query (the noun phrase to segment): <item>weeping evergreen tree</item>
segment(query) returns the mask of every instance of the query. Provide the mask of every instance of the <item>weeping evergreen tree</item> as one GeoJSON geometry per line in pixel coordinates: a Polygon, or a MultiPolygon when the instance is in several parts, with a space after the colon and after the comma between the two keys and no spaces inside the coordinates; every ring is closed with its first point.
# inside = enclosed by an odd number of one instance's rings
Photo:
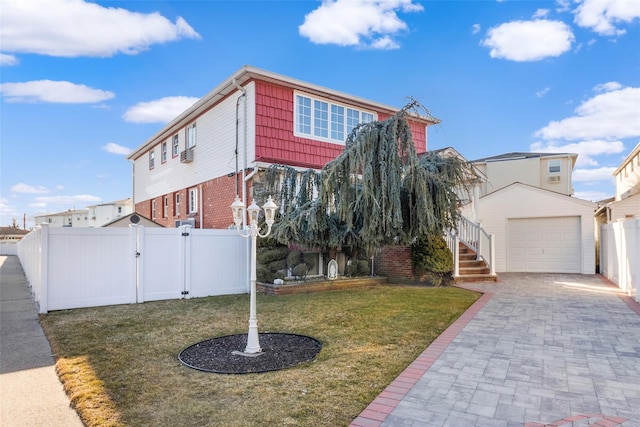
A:
{"type": "Polygon", "coordinates": [[[283,244],[292,243],[310,248],[319,248],[326,252],[338,249],[351,252],[352,259],[359,254],[371,256],[383,245],[406,245],[423,236],[442,233],[445,229],[455,227],[459,215],[458,210],[460,199],[456,189],[468,189],[470,167],[457,157],[444,157],[432,152],[417,156],[408,120],[411,115],[429,113],[418,101],[413,101],[384,121],[361,124],[351,132],[346,141],[344,151],[319,172],[311,170],[301,173],[290,167],[278,165],[268,169],[255,189],[257,198],[265,200],[267,195],[274,195],[277,204],[283,208],[283,214],[274,226],[272,233],[274,239],[283,244]]]}

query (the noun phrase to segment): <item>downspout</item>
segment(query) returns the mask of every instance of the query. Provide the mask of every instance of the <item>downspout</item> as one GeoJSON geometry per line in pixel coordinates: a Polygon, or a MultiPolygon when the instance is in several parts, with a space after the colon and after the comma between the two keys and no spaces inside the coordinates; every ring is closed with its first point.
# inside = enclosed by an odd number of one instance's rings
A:
{"type": "Polygon", "coordinates": [[[199,228],[202,229],[203,227],[203,193],[202,184],[200,184],[199,187],[199,218],[199,228]]]}
{"type": "MultiPolygon", "coordinates": [[[[232,81],[233,86],[242,93],[237,99],[236,104],[236,143],[235,147],[236,169],[236,195],[239,195],[238,182],[238,177],[239,167],[238,163],[239,147],[239,108],[240,100],[243,98],[245,110],[244,119],[246,125],[246,89],[238,84],[235,78],[232,81]]],[[[246,157],[247,153],[246,142],[246,132],[243,132],[244,142],[244,166],[242,170],[242,201],[247,207],[246,196],[245,174],[247,161],[246,157]]],[[[247,219],[243,218],[243,226],[247,219]]]]}

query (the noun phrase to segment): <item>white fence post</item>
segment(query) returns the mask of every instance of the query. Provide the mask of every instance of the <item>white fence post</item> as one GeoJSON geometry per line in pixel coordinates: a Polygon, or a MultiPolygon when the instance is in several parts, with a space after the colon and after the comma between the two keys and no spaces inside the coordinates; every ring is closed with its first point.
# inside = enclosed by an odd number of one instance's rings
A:
{"type": "Polygon", "coordinates": [[[44,314],[48,313],[48,277],[49,273],[48,262],[49,238],[49,225],[45,223],[40,225],[40,244],[39,249],[40,253],[38,270],[39,268],[39,282],[36,286],[37,289],[36,294],[36,301],[38,305],[39,313],[44,314]]]}
{"type": "Polygon", "coordinates": [[[145,273],[144,275],[145,267],[144,262],[145,258],[144,253],[145,227],[138,224],[137,229],[136,238],[137,243],[135,256],[137,260],[136,262],[137,278],[137,296],[136,303],[143,303],[144,301],[145,273]]]}
{"type": "Polygon", "coordinates": [[[181,249],[180,252],[180,263],[183,273],[181,277],[182,279],[181,289],[185,293],[182,298],[191,299],[191,250],[192,242],[191,235],[192,229],[191,225],[187,224],[180,227],[180,230],[183,237],[180,240],[181,249]]]}
{"type": "Polygon", "coordinates": [[[495,238],[493,234],[491,234],[490,237],[490,273],[491,277],[496,275],[495,258],[495,238]]]}

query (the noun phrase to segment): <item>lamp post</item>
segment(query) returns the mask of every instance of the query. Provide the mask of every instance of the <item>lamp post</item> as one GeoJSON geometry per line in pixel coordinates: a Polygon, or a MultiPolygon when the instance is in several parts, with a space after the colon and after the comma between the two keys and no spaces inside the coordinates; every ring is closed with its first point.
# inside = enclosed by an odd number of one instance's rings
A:
{"type": "Polygon", "coordinates": [[[239,233],[243,237],[251,237],[251,257],[250,272],[251,276],[250,297],[250,311],[247,344],[244,353],[250,355],[260,354],[262,350],[259,341],[256,312],[256,283],[257,279],[256,270],[257,237],[266,238],[270,233],[278,206],[274,203],[270,195],[267,201],[262,208],[265,213],[265,221],[267,225],[267,230],[264,234],[260,233],[258,222],[260,207],[253,201],[247,209],[244,204],[237,194],[231,206],[234,222],[239,233]],[[249,214],[249,228],[244,231],[240,230],[247,211],[249,214]]]}

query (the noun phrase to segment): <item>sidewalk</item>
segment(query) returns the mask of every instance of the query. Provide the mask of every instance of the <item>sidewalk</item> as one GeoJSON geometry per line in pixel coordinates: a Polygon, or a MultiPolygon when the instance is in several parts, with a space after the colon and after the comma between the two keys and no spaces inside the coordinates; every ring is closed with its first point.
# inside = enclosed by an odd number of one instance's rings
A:
{"type": "Polygon", "coordinates": [[[562,426],[568,427],[605,426],[640,427],[640,305],[598,276],[562,274],[501,274],[499,283],[477,283],[468,285],[486,293],[428,348],[353,421],[352,427],[391,426],[453,426],[521,427],[562,426]]]}
{"type": "Polygon", "coordinates": [[[0,426],[5,427],[22,427],[63,426],[67,427],[84,426],[77,414],[69,405],[69,401],[55,372],[54,361],[49,344],[38,321],[37,311],[17,256],[0,256],[0,426]]]}

